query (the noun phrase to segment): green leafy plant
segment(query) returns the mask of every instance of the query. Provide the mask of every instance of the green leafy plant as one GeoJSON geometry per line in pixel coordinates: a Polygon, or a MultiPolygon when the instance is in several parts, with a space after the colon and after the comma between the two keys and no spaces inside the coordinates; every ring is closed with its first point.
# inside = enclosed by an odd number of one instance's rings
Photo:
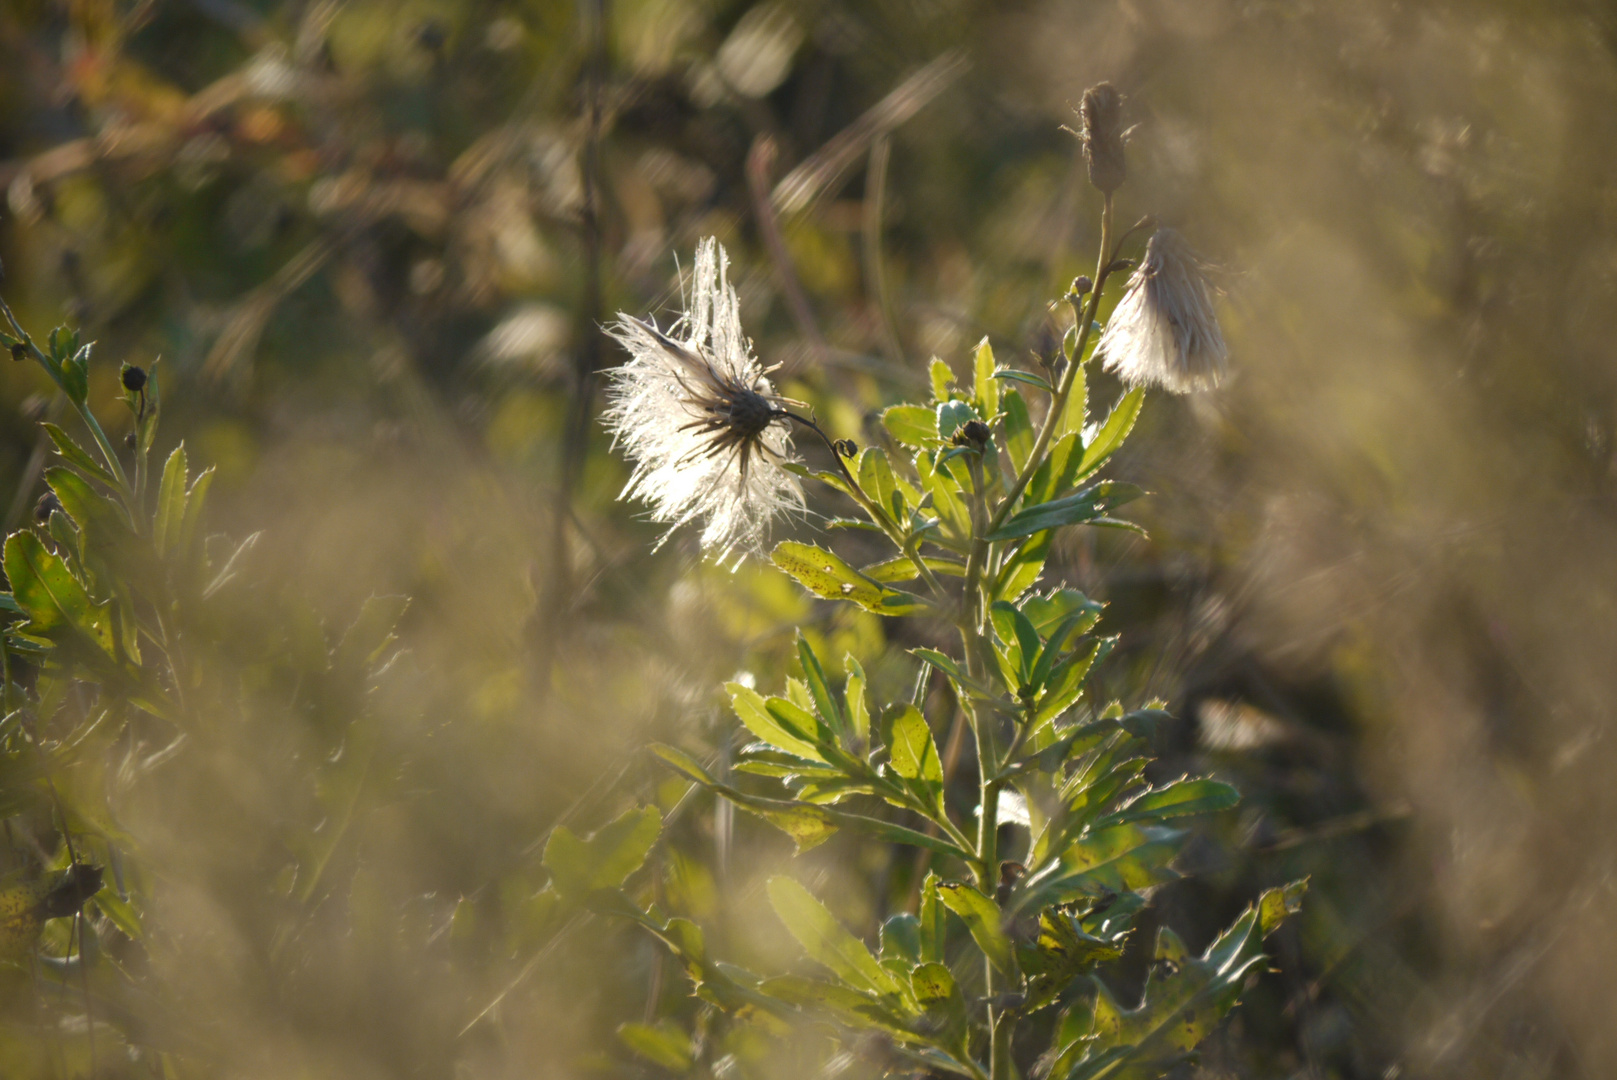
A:
{"type": "Polygon", "coordinates": [[[134,417],[125,452],[117,450],[90,406],[90,346],[64,328],[37,342],[0,300],[0,344],[43,367],[90,437],[88,447],[56,423],[43,425],[60,461],[46,469],[34,523],[4,540],[3,716],[0,720],[0,798],[12,870],[0,888],[0,982],[23,978],[35,983],[36,1025],[20,1030],[42,1074],[95,1075],[99,1062],[125,1057],[158,1075],[183,1075],[193,1062],[228,1059],[227,1037],[167,999],[167,987],[146,972],[165,950],[146,925],[157,879],[186,873],[192,888],[209,888],[208,874],[257,876],[254,890],[219,889],[215,896],[244,906],[229,916],[262,934],[261,982],[274,986],[308,965],[315,912],[337,887],[334,874],[362,788],[383,783],[381,719],[374,694],[393,656],[393,626],[405,608],[401,597],[374,597],[335,640],[297,601],[265,593],[248,570],[258,534],[237,540],[206,532],[202,522],[213,470],[194,471],[182,444],[156,469],[152,454],[161,412],[158,372],[123,364],[116,391],[134,417]],[[132,827],[124,818],[131,805],[147,816],[174,820],[205,806],[238,850],[199,870],[184,838],[132,827]],[[283,747],[278,755],[251,755],[253,745],[283,747]]]}
{"type": "MultiPolygon", "coordinates": [[[[1195,1051],[1264,961],[1261,941],[1300,905],[1303,883],[1268,891],[1198,956],[1165,927],[1158,933],[1142,998],[1125,1007],[1104,975],[1130,948],[1151,889],[1173,878],[1184,819],[1233,807],[1237,791],[1209,777],[1148,782],[1150,735],[1163,714],[1157,701],[1132,710],[1093,698],[1089,680],[1116,640],[1096,633],[1102,606],[1072,588],[1042,582],[1046,556],[1063,529],[1138,528],[1114,514],[1142,491],[1098,474],[1127,439],[1143,404],[1144,386],[1130,388],[1104,417],[1090,415],[1085,371],[1098,349],[1124,377],[1186,391],[1217,381],[1224,357],[1206,282],[1176,233],[1154,235],[1103,338],[1096,335],[1102,300],[1115,276],[1134,266],[1121,252],[1137,229],[1115,236],[1112,197],[1124,174],[1117,93],[1104,85],[1085,94],[1082,137],[1103,202],[1096,276],[1077,280],[1065,298],[1075,320],[1059,351],[1034,371],[1000,365],[986,341],[975,351],[971,384],[958,387],[947,364],[932,361],[930,401],[894,405],[882,415],[886,443],[862,448],[828,438],[803,405],[777,394],[743,336],[722,253],[709,241],[697,254],[691,313],[670,332],[625,316],[614,331],[633,357],[615,376],[609,422],[638,467],[630,487],[670,526],[701,521],[704,544],[722,559],[759,547],[767,521],[803,505],[794,477],[844,495],[861,513],[829,525],[880,535],[891,555],[859,567],[820,543],[782,541],[768,558],[815,596],[889,618],[922,620],[957,637],[958,649],[912,648],[918,687],[913,701],[874,702],[860,661],[847,655],[840,684],[801,632],[796,641],[801,674],[772,695],[735,681],[726,687],[733,712],[753,740],[736,755],[734,782],[673,745],[651,750],[681,777],[782,829],[804,852],[845,828],[888,844],[921,849],[932,862],[911,910],[890,917],[873,949],[793,877],[771,879],[767,899],[821,976],[755,974],[711,956],[701,928],[624,888],[659,839],[657,810],[636,808],[587,839],[557,828],[544,854],[553,881],[544,895],[558,913],[584,908],[637,921],[680,959],[700,998],[743,1023],[778,1031],[803,1018],[826,1022],[852,1047],[877,1034],[900,1069],[1004,1080],[1029,1069],[1053,1080],[1156,1077],[1195,1051]],[[923,690],[932,671],[944,676],[976,740],[974,799],[955,806],[923,690]],[[794,427],[821,439],[834,467],[816,471],[792,457],[786,433],[794,427]],[[1000,825],[1014,817],[1028,838],[1010,859],[1000,825]]],[[[669,1024],[625,1026],[623,1041],[640,1056],[674,1072],[693,1068],[693,1041],[669,1024]]]]}

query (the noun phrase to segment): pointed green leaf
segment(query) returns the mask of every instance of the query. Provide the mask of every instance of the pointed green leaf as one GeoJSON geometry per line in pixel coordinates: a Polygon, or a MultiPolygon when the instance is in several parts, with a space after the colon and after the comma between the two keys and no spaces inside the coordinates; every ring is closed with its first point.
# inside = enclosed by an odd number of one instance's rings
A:
{"type": "Polygon", "coordinates": [[[1152,789],[1096,823],[1097,828],[1130,823],[1152,823],[1175,817],[1220,811],[1231,808],[1239,802],[1239,793],[1230,785],[1204,778],[1195,780],[1185,779],[1152,789]]]}
{"type": "Polygon", "coordinates": [[[893,975],[880,965],[861,941],[846,930],[822,903],[794,878],[777,876],[769,880],[767,889],[772,906],[783,924],[810,957],[830,970],[855,989],[883,995],[901,992],[893,975]]]}
{"type": "Polygon", "coordinates": [[[754,690],[740,683],[732,682],[725,685],[735,712],[745,727],[760,739],[788,753],[813,761],[825,761],[815,744],[813,725],[804,730],[787,726],[770,710],[765,699],[754,690]]]}
{"type": "Polygon", "coordinates": [[[975,401],[982,415],[991,418],[999,412],[999,387],[994,377],[995,363],[991,346],[986,336],[978,344],[974,357],[974,371],[975,375],[974,390],[975,401]]]}
{"type": "Polygon", "coordinates": [[[1056,500],[1026,507],[1011,516],[1002,526],[986,538],[991,541],[1014,539],[1049,529],[1092,522],[1103,517],[1112,510],[1145,494],[1143,490],[1131,484],[1117,481],[1105,481],[1056,500]]]}
{"type": "Polygon", "coordinates": [[[924,606],[919,597],[886,586],[865,577],[839,557],[816,546],[793,541],[785,541],[777,545],[772,554],[772,561],[815,595],[828,599],[849,600],[870,611],[883,615],[894,616],[914,613],[924,606]]]}
{"type": "Polygon", "coordinates": [[[1086,447],[1077,473],[1080,479],[1097,469],[1122,445],[1132,430],[1142,407],[1144,398],[1144,388],[1136,387],[1121,398],[1091,442],[1086,447]]]}
{"type": "Polygon", "coordinates": [[[974,939],[996,969],[1005,974],[1012,975],[1016,973],[1015,962],[1010,941],[1001,923],[1002,915],[997,904],[968,884],[953,882],[939,885],[940,901],[965,922],[974,939]]]}
{"type": "Polygon", "coordinates": [[[844,661],[844,667],[847,674],[844,697],[850,727],[856,739],[861,743],[869,743],[869,714],[866,696],[866,678],[863,668],[851,654],[846,654],[844,661]]]}
{"type": "Polygon", "coordinates": [[[159,555],[167,553],[171,540],[177,540],[182,530],[186,507],[187,457],[183,443],[171,453],[164,467],[158,493],[156,514],[154,519],[153,540],[159,555]]]}
{"type": "Polygon", "coordinates": [[[42,426],[55,445],[57,451],[68,463],[82,472],[109,486],[114,486],[115,480],[111,473],[59,427],[51,422],[43,422],[42,426]]]}
{"type": "Polygon", "coordinates": [[[29,615],[29,621],[21,628],[24,633],[60,642],[64,633],[70,633],[91,643],[109,657],[115,656],[113,627],[108,602],[95,603],[59,555],[47,550],[40,538],[28,530],[7,537],[4,548],[4,566],[16,603],[29,615]]]}
{"type": "Polygon", "coordinates": [[[1002,395],[1006,449],[1010,456],[1012,464],[1019,475],[1027,465],[1035,439],[1033,428],[1026,405],[1020,393],[1015,388],[1007,388],[1002,395]]]}
{"type": "Polygon", "coordinates": [[[808,642],[799,629],[796,641],[798,656],[804,671],[805,681],[816,712],[829,727],[834,735],[846,738],[848,730],[848,722],[840,706],[833,695],[823,668],[808,642]]]}

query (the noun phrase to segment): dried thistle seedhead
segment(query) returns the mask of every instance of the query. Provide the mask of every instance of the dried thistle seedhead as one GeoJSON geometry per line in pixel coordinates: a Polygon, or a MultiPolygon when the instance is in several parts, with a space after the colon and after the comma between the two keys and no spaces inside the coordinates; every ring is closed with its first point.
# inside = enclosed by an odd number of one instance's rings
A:
{"type": "Polygon", "coordinates": [[[1079,110],[1081,123],[1080,134],[1091,184],[1108,195],[1121,186],[1126,178],[1125,135],[1122,123],[1123,96],[1111,83],[1102,82],[1085,91],[1079,110]]]}
{"type": "Polygon", "coordinates": [[[1224,377],[1228,353],[1213,307],[1213,289],[1206,276],[1203,264],[1178,232],[1164,227],[1153,235],[1125,293],[1108,322],[1096,350],[1104,357],[1104,367],[1131,385],[1158,385],[1176,394],[1211,389],[1224,377]]]}
{"type": "Polygon", "coordinates": [[[703,522],[702,547],[723,562],[734,555],[761,551],[773,519],[782,513],[803,509],[803,494],[794,476],[777,466],[791,455],[786,409],[795,403],[776,395],[740,327],[737,296],[726,280],[727,256],[711,237],[699,244],[694,271],[690,309],[668,334],[650,322],[622,313],[609,331],[631,355],[628,363],[610,372],[605,422],[636,467],[621,497],[637,497],[650,504],[652,520],[668,524],[669,532],[690,521],[703,522]]]}

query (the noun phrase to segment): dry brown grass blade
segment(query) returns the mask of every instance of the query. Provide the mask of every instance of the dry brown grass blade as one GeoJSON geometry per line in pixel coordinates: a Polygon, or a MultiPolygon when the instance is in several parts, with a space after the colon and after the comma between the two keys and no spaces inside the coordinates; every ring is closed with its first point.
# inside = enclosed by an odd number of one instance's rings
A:
{"type": "Polygon", "coordinates": [[[941,93],[968,69],[970,63],[962,51],[952,50],[942,54],[912,74],[851,124],[829,140],[783,178],[773,189],[772,202],[777,212],[784,215],[803,211],[821,197],[834,192],[849,167],[866,153],[874,140],[903,124],[941,93]]]}

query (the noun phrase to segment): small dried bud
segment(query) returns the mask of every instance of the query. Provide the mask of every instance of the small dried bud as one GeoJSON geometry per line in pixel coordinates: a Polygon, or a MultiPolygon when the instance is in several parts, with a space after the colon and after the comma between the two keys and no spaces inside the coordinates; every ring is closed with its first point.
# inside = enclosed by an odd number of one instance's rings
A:
{"type": "Polygon", "coordinates": [[[987,444],[991,437],[991,429],[985,423],[980,420],[973,419],[960,426],[953,435],[953,443],[958,446],[971,446],[980,450],[987,444]]]}
{"type": "Polygon", "coordinates": [[[12,345],[10,351],[13,362],[19,362],[27,358],[27,349],[25,344],[21,342],[17,342],[12,345]]]}
{"type": "Polygon", "coordinates": [[[126,448],[132,450],[137,448],[138,442],[136,434],[133,431],[126,434],[124,441],[126,448]]]}
{"type": "Polygon", "coordinates": [[[138,393],[144,388],[148,377],[146,371],[138,366],[126,365],[121,370],[121,381],[124,388],[132,393],[138,393]]]}
{"type": "Polygon", "coordinates": [[[856,456],[858,452],[858,448],[852,439],[840,439],[833,443],[833,447],[838,455],[844,458],[852,458],[856,456]]]}
{"type": "Polygon", "coordinates": [[[1126,177],[1126,167],[1122,121],[1122,94],[1110,83],[1102,82],[1086,90],[1080,106],[1081,138],[1091,184],[1104,193],[1109,194],[1122,185],[1126,177]]]}
{"type": "Polygon", "coordinates": [[[1081,297],[1090,293],[1093,288],[1093,281],[1086,275],[1081,275],[1074,279],[1071,288],[1073,294],[1081,297]]]}
{"type": "Polygon", "coordinates": [[[37,522],[44,523],[50,519],[52,513],[62,509],[62,505],[54,493],[46,492],[36,503],[34,509],[34,515],[37,522]]]}

